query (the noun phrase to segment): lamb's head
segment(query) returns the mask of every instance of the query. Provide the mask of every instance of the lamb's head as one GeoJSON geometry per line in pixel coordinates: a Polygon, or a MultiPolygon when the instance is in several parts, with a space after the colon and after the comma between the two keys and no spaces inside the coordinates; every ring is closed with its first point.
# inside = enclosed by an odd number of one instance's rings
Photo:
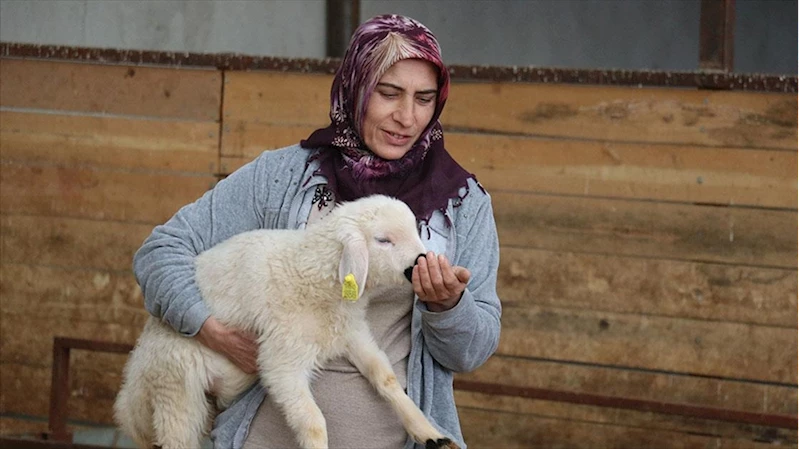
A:
{"type": "Polygon", "coordinates": [[[345,203],[336,208],[333,213],[337,216],[337,237],[343,247],[339,270],[339,279],[345,285],[353,280],[357,285],[357,294],[349,299],[358,299],[364,292],[377,286],[384,287],[398,286],[409,282],[411,269],[419,256],[425,253],[425,248],[417,232],[416,218],[408,206],[400,200],[381,195],[374,195],[351,202],[345,203]]]}

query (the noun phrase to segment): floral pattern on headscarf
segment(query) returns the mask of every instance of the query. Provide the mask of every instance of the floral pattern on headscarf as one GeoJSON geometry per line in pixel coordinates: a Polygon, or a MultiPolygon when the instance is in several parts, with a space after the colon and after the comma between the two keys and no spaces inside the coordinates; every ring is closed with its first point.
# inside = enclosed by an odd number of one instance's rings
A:
{"type": "Polygon", "coordinates": [[[468,175],[449,155],[444,148],[443,132],[439,119],[448,96],[450,79],[449,73],[442,60],[440,47],[435,37],[428,28],[414,19],[397,15],[383,15],[368,20],[356,30],[333,81],[331,92],[330,125],[316,131],[300,143],[303,147],[329,149],[315,156],[323,160],[320,172],[328,178],[330,186],[340,200],[349,200],[373,193],[383,193],[401,198],[423,219],[429,218],[432,203],[440,209],[444,194],[451,197],[454,184],[464,188],[468,175]],[[403,59],[420,59],[432,63],[438,71],[438,90],[435,109],[432,119],[408,152],[399,160],[386,160],[376,155],[364,144],[361,133],[369,101],[380,79],[393,64],[403,59]],[[433,192],[419,191],[425,188],[433,188],[433,192]],[[412,182],[419,184],[411,187],[407,184],[412,182]],[[441,179],[417,179],[431,177],[441,179]]]}

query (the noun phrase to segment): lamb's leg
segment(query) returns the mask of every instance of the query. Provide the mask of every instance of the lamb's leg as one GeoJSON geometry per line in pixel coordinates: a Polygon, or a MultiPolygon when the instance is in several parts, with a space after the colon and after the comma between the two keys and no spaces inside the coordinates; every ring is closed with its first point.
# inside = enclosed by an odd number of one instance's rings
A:
{"type": "Polygon", "coordinates": [[[207,400],[201,380],[195,370],[190,370],[185,373],[171,373],[163,375],[151,393],[153,409],[153,425],[156,436],[155,444],[164,449],[182,449],[200,446],[202,438],[207,433],[211,423],[211,406],[207,400]]]}
{"type": "Polygon", "coordinates": [[[284,413],[287,423],[293,430],[300,446],[309,449],[328,449],[328,438],[325,418],[314,400],[310,387],[310,381],[312,370],[312,361],[308,361],[306,366],[295,366],[297,358],[291,359],[281,355],[267,352],[262,344],[262,351],[259,361],[262,368],[261,373],[262,383],[272,399],[284,413]]]}
{"type": "Polygon", "coordinates": [[[420,443],[424,443],[427,449],[443,448],[458,449],[457,445],[438,431],[427,419],[421,411],[406,394],[401,387],[386,355],[376,344],[368,329],[365,326],[355,332],[348,340],[347,354],[350,360],[369,381],[382,397],[388,401],[400,418],[406,430],[413,439],[420,443]]]}

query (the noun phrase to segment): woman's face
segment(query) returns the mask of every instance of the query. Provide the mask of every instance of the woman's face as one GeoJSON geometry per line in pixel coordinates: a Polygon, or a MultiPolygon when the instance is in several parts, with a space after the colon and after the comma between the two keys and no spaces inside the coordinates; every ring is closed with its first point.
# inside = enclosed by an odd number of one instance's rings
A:
{"type": "Polygon", "coordinates": [[[366,145],[374,153],[385,160],[396,160],[402,158],[418,139],[433,117],[437,101],[437,70],[432,63],[417,59],[406,59],[397,62],[391,66],[381,78],[374,90],[367,105],[361,135],[366,145]]]}

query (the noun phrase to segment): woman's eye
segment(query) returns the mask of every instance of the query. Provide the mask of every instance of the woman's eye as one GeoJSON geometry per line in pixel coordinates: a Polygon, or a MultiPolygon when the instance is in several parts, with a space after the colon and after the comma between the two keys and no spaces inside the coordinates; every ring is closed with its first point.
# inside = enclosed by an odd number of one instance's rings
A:
{"type": "Polygon", "coordinates": [[[433,101],[433,97],[428,98],[424,98],[420,97],[419,99],[418,97],[418,101],[423,104],[428,104],[432,102],[433,101]]]}
{"type": "Polygon", "coordinates": [[[398,94],[394,93],[384,92],[380,92],[381,96],[385,97],[383,98],[392,99],[397,98],[398,94]]]}

